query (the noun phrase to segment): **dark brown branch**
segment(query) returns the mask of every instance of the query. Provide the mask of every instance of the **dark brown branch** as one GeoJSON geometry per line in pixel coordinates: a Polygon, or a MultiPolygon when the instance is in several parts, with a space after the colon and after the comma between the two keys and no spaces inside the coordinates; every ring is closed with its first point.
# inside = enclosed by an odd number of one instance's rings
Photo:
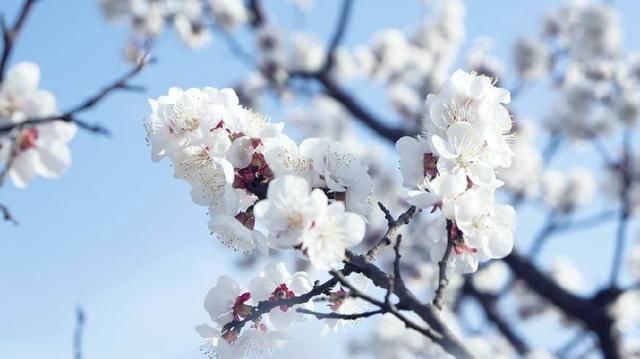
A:
{"type": "Polygon", "coordinates": [[[39,118],[31,118],[18,123],[7,124],[0,126],[0,134],[7,133],[13,130],[19,130],[31,126],[57,121],[72,122],[77,124],[80,128],[91,132],[95,134],[107,135],[109,130],[97,124],[90,124],[78,118],[77,115],[86,111],[94,107],[109,95],[119,90],[138,91],[142,91],[141,87],[131,85],[128,81],[141,72],[144,67],[153,61],[145,56],[137,65],[115,80],[115,81],[99,90],[97,93],[91,96],[84,101],[59,115],[48,116],[39,118]]]}
{"type": "Polygon", "coordinates": [[[379,254],[385,246],[391,244],[391,238],[393,238],[402,226],[408,224],[415,216],[417,212],[417,208],[413,205],[403,213],[396,219],[394,219],[386,207],[381,202],[377,202],[379,206],[384,213],[388,223],[388,229],[381,239],[365,254],[367,261],[373,261],[379,254]]]}
{"type": "Polygon", "coordinates": [[[620,194],[620,198],[622,205],[622,209],[620,213],[614,250],[614,255],[612,259],[609,286],[616,288],[623,259],[627,228],[631,212],[630,193],[629,193],[632,183],[632,162],[632,129],[628,127],[624,129],[623,150],[621,163],[619,165],[622,178],[622,186],[620,194]]]}
{"type": "Polygon", "coordinates": [[[400,266],[401,255],[400,250],[400,246],[402,239],[402,235],[398,235],[396,241],[396,243],[394,247],[394,254],[393,273],[394,278],[401,279],[400,266]]]}
{"type": "Polygon", "coordinates": [[[73,347],[74,359],[83,359],[82,350],[82,339],[85,325],[86,321],[86,317],[82,308],[78,307],[76,310],[76,325],[74,333],[73,342],[73,347]]]}
{"type": "Polygon", "coordinates": [[[363,124],[368,127],[377,134],[388,141],[395,143],[398,139],[411,133],[405,129],[400,127],[394,127],[386,125],[387,121],[382,120],[368,110],[352,96],[344,90],[326,73],[319,73],[316,78],[323,86],[327,95],[331,97],[343,106],[357,119],[363,124]]]}
{"type": "Polygon", "coordinates": [[[441,346],[444,350],[458,358],[473,358],[473,356],[459,339],[449,330],[447,326],[440,318],[439,311],[431,305],[423,304],[406,286],[401,278],[391,281],[388,275],[375,265],[367,261],[366,257],[362,255],[351,255],[344,269],[363,274],[371,280],[373,284],[380,288],[387,290],[391,288],[393,293],[397,296],[399,300],[396,306],[398,310],[409,310],[414,312],[428,324],[432,331],[438,334],[440,338],[433,341],[441,346]]]}
{"type": "Polygon", "coordinates": [[[447,238],[447,242],[445,251],[442,259],[438,262],[439,272],[438,285],[436,289],[435,294],[433,301],[433,305],[439,310],[442,310],[444,299],[444,291],[449,282],[447,275],[447,266],[449,259],[451,253],[453,248],[454,242],[456,240],[454,230],[454,225],[451,220],[447,220],[446,224],[447,238]]]}
{"type": "Polygon", "coordinates": [[[497,302],[496,297],[478,290],[473,284],[472,280],[467,278],[463,287],[463,294],[473,297],[481,306],[488,320],[494,324],[498,330],[509,342],[514,349],[521,355],[525,355],[530,351],[529,347],[526,343],[515,331],[507,320],[502,317],[497,308],[497,302]]]}
{"type": "Polygon", "coordinates": [[[17,18],[13,26],[9,27],[8,26],[4,17],[2,17],[1,22],[3,37],[3,50],[0,59],[0,82],[4,81],[5,74],[10,56],[14,47],[16,40],[19,35],[28,16],[37,0],[25,0],[20,10],[17,18]]]}
{"type": "Polygon", "coordinates": [[[12,213],[6,205],[0,203],[0,214],[1,212],[4,220],[11,223],[15,226],[19,224],[17,220],[13,217],[12,213]]]}
{"type": "Polygon", "coordinates": [[[350,295],[364,300],[379,307],[380,309],[392,314],[397,318],[404,323],[405,327],[418,331],[426,337],[439,344],[442,339],[441,335],[428,328],[424,328],[418,325],[401,313],[389,300],[389,293],[385,297],[385,302],[382,302],[372,297],[361,292],[356,288],[352,286],[340,272],[332,271],[332,275],[344,286],[350,290],[350,295]]]}
{"type": "Polygon", "coordinates": [[[555,353],[558,358],[563,358],[584,340],[589,338],[588,334],[581,330],[580,330],[566,343],[561,346],[555,353]]]}
{"type": "Polygon", "coordinates": [[[613,359],[621,358],[619,336],[614,327],[614,320],[607,310],[607,306],[592,300],[574,295],[561,287],[529,261],[514,251],[508,256],[503,259],[516,277],[526,283],[531,290],[557,307],[565,314],[581,322],[598,336],[600,343],[600,349],[604,357],[613,359]]]}
{"type": "Polygon", "coordinates": [[[352,8],[353,4],[353,0],[342,0],[342,6],[338,22],[334,34],[328,47],[326,59],[320,72],[328,73],[332,68],[335,62],[336,58],[336,51],[342,40],[345,34],[352,8]]]}
{"type": "Polygon", "coordinates": [[[266,20],[266,16],[262,7],[260,0],[249,0],[247,7],[251,16],[251,22],[252,27],[256,28],[264,24],[266,20]]]}
{"type": "MultiPolygon", "coordinates": [[[[339,86],[330,76],[330,69],[333,65],[333,55],[344,34],[350,13],[351,5],[352,0],[345,0],[344,7],[338,25],[336,33],[333,37],[329,48],[328,57],[320,71],[308,72],[293,72],[289,73],[289,78],[299,78],[309,80],[314,80],[321,84],[326,94],[342,105],[348,111],[358,120],[367,127],[383,138],[394,143],[403,136],[412,134],[411,132],[401,127],[394,127],[386,124],[390,122],[381,119],[367,109],[350,94],[339,86]]],[[[250,24],[253,29],[257,30],[266,23],[267,19],[260,0],[248,0],[247,4],[247,8],[251,16],[250,24]]]]}
{"type": "Polygon", "coordinates": [[[532,247],[530,249],[528,253],[530,258],[536,257],[539,253],[544,245],[555,230],[557,229],[558,223],[556,219],[558,215],[555,211],[550,211],[547,217],[545,225],[543,227],[536,236],[533,241],[532,247]]]}
{"type": "Polygon", "coordinates": [[[372,316],[386,313],[386,310],[382,309],[371,311],[359,313],[351,314],[342,314],[333,312],[325,313],[317,312],[313,311],[303,308],[299,308],[295,311],[304,314],[312,315],[318,319],[332,319],[351,320],[355,320],[372,316]]]}
{"type": "Polygon", "coordinates": [[[285,298],[274,301],[265,300],[260,302],[256,305],[248,316],[240,320],[234,320],[228,323],[223,327],[223,331],[230,330],[234,330],[239,332],[246,323],[257,320],[263,315],[280,306],[286,306],[290,307],[296,305],[308,302],[314,298],[314,297],[328,293],[338,282],[336,278],[332,278],[321,284],[316,283],[310,291],[304,294],[290,298],[285,298]]]}

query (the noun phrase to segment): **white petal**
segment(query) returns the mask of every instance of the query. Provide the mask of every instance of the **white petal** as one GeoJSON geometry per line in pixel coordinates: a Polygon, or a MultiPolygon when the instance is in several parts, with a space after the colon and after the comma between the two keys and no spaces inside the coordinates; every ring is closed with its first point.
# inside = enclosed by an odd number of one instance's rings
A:
{"type": "Polygon", "coordinates": [[[24,95],[37,90],[39,84],[40,72],[38,65],[32,62],[21,62],[12,66],[8,71],[4,82],[2,85],[2,90],[10,93],[14,95],[24,95]]]}

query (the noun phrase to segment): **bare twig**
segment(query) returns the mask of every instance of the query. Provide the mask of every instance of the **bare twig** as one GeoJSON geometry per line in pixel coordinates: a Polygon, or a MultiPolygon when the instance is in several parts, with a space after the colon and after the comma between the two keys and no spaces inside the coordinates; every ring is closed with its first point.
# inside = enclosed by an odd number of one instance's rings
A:
{"type": "Polygon", "coordinates": [[[373,261],[379,254],[383,248],[391,243],[391,238],[393,238],[403,225],[408,224],[415,216],[417,212],[417,208],[413,205],[403,213],[396,219],[394,219],[386,207],[380,202],[377,203],[385,215],[388,222],[388,229],[384,235],[365,255],[368,261],[373,261]]]}
{"type": "Polygon", "coordinates": [[[1,212],[4,220],[11,223],[15,226],[19,224],[17,220],[13,217],[12,213],[6,205],[0,203],[0,214],[1,212]]]}
{"type": "Polygon", "coordinates": [[[76,325],[73,338],[73,347],[74,359],[83,359],[82,348],[82,340],[86,318],[85,314],[81,307],[76,308],[76,325]]]}
{"type": "Polygon", "coordinates": [[[492,322],[500,332],[509,342],[514,349],[521,355],[527,354],[530,350],[527,344],[515,331],[510,324],[499,312],[497,308],[497,297],[482,292],[475,287],[471,279],[467,278],[463,287],[463,294],[473,297],[481,306],[488,320],[492,322]]]}
{"type": "Polygon", "coordinates": [[[558,214],[554,211],[550,211],[548,215],[544,226],[536,236],[533,241],[532,247],[530,249],[528,255],[533,258],[537,256],[541,250],[543,246],[551,235],[557,228],[558,224],[557,219],[558,214]]]}
{"type": "Polygon", "coordinates": [[[348,282],[342,273],[335,271],[330,272],[340,283],[342,285],[350,290],[350,295],[364,300],[392,314],[404,323],[405,327],[415,330],[437,343],[442,340],[441,336],[439,334],[428,328],[424,328],[418,325],[404,315],[392,305],[390,305],[388,293],[385,298],[385,302],[382,302],[360,291],[348,282]]]}
{"type": "Polygon", "coordinates": [[[622,208],[620,213],[615,243],[614,254],[611,265],[610,279],[609,283],[610,287],[616,287],[623,258],[628,221],[631,213],[631,207],[629,191],[631,187],[633,170],[631,167],[633,163],[631,149],[632,137],[632,128],[625,128],[624,133],[622,159],[620,165],[620,169],[622,177],[622,186],[620,194],[620,199],[622,204],[622,208]]]}
{"type": "Polygon", "coordinates": [[[367,109],[350,94],[342,88],[326,73],[315,74],[315,77],[324,87],[326,94],[346,108],[354,117],[381,137],[389,141],[395,143],[400,137],[413,134],[405,128],[386,125],[386,123],[390,123],[379,118],[367,109]]]}
{"type": "Polygon", "coordinates": [[[586,339],[590,337],[588,334],[581,330],[579,330],[573,337],[559,348],[555,353],[558,358],[563,358],[577,346],[586,339]]]}
{"type": "MultiPolygon", "coordinates": [[[[365,256],[361,255],[351,255],[344,269],[363,274],[371,280],[373,284],[380,288],[388,290],[391,288],[393,293],[397,296],[399,300],[396,306],[401,317],[403,317],[399,310],[409,310],[415,313],[427,323],[431,329],[431,332],[437,334],[437,339],[430,338],[444,349],[444,350],[458,358],[473,358],[473,356],[461,341],[450,331],[445,323],[440,319],[439,312],[431,305],[423,304],[406,286],[401,278],[395,278],[393,281],[388,275],[375,265],[367,260],[365,256]]],[[[402,320],[397,314],[390,311],[394,315],[402,320]]]]}
{"type": "Polygon", "coordinates": [[[318,319],[332,319],[351,320],[355,320],[372,316],[386,313],[386,309],[380,309],[372,311],[365,312],[352,314],[343,314],[332,312],[328,313],[324,313],[312,311],[304,308],[299,308],[295,311],[304,314],[312,315],[318,319]]]}
{"type": "Polygon", "coordinates": [[[333,35],[327,51],[327,55],[323,66],[321,72],[329,72],[332,68],[335,62],[336,51],[342,40],[345,34],[352,8],[353,4],[353,0],[342,0],[342,6],[337,26],[333,35]]]}
{"type": "Polygon", "coordinates": [[[398,235],[396,241],[396,243],[394,247],[394,252],[395,256],[393,266],[393,272],[394,278],[401,279],[400,266],[401,255],[400,252],[400,246],[402,239],[402,235],[398,235]]]}
{"type": "Polygon", "coordinates": [[[442,259],[438,263],[439,270],[439,274],[438,285],[436,289],[435,294],[433,301],[433,305],[439,310],[442,310],[444,299],[444,291],[449,282],[447,275],[447,266],[449,258],[453,248],[454,242],[456,239],[457,231],[454,231],[454,225],[451,220],[447,220],[446,228],[447,232],[447,242],[445,251],[442,259]]]}
{"type": "Polygon", "coordinates": [[[0,83],[4,80],[6,70],[8,62],[15,44],[16,40],[19,35],[28,16],[37,0],[25,0],[20,10],[17,18],[13,26],[9,27],[8,26],[4,17],[2,17],[1,22],[3,37],[3,50],[0,59],[0,83]]]}

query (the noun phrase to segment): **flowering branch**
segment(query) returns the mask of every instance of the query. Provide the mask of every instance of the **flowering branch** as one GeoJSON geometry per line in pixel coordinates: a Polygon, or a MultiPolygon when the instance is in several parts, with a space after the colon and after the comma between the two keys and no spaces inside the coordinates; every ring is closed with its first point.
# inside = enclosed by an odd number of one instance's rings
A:
{"type": "Polygon", "coordinates": [[[301,295],[290,298],[284,298],[273,301],[268,300],[259,302],[251,311],[247,316],[242,319],[237,319],[230,322],[223,326],[223,331],[227,331],[231,330],[239,332],[246,323],[257,320],[263,315],[280,306],[291,306],[305,303],[313,299],[314,297],[328,293],[337,283],[337,279],[333,278],[321,284],[316,283],[311,291],[301,295]]]}
{"type": "Polygon", "coordinates": [[[78,118],[77,115],[93,108],[105,98],[109,95],[119,90],[134,91],[144,91],[142,87],[130,84],[129,81],[141,72],[148,64],[153,62],[154,60],[145,55],[134,67],[108,85],[99,90],[96,94],[92,95],[82,102],[61,114],[37,118],[30,118],[18,123],[11,123],[0,125],[0,134],[23,129],[27,127],[39,125],[56,121],[72,122],[82,129],[98,135],[109,135],[110,131],[106,128],[98,124],[90,124],[78,118]]]}

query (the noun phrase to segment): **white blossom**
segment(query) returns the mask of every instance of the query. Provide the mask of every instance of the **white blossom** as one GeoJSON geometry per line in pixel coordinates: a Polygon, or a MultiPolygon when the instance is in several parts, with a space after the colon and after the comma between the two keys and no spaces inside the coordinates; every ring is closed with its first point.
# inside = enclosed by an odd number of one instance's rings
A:
{"type": "MultiPolygon", "coordinates": [[[[259,277],[256,278],[249,282],[248,287],[253,298],[261,300],[272,300],[285,299],[305,294],[313,289],[313,283],[306,272],[298,272],[290,274],[283,262],[271,262],[264,267],[259,277]]],[[[268,316],[270,324],[277,330],[287,330],[294,321],[300,321],[304,319],[304,315],[295,311],[298,307],[313,310],[313,302],[308,302],[297,306],[291,307],[285,306],[281,306],[272,310],[268,316]]]]}
{"type": "MultiPolygon", "coordinates": [[[[78,129],[73,122],[53,121],[33,126],[23,127],[15,136],[13,141],[8,137],[0,138],[0,161],[7,164],[12,156],[13,160],[7,173],[16,187],[22,188],[27,186],[36,175],[46,178],[55,178],[60,176],[67,170],[71,163],[71,154],[67,144],[75,135],[78,129]]],[[[21,62],[10,67],[4,80],[0,85],[0,124],[16,124],[29,119],[36,119],[56,115],[56,102],[54,96],[48,91],[39,89],[40,73],[38,65],[30,62],[21,62]]]]}
{"type": "Polygon", "coordinates": [[[361,216],[347,211],[346,213],[344,203],[337,201],[330,204],[326,209],[326,213],[317,219],[310,231],[306,232],[302,239],[302,250],[308,257],[310,261],[317,269],[326,270],[334,268],[340,265],[345,256],[345,250],[356,245],[362,241],[365,233],[365,223],[361,216]]]}
{"type": "Polygon", "coordinates": [[[324,215],[327,210],[327,197],[321,189],[312,190],[307,181],[302,178],[288,175],[274,179],[270,184],[266,199],[257,203],[254,207],[255,218],[269,229],[269,243],[272,248],[292,248],[301,244],[305,232],[311,230],[320,216],[324,215]]]}

